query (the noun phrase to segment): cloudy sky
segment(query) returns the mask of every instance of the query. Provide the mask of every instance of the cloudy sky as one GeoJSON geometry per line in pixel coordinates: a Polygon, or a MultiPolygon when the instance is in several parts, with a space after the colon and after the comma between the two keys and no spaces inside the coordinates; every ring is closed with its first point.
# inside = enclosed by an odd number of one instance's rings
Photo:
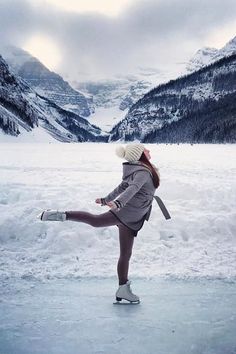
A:
{"type": "Polygon", "coordinates": [[[176,64],[186,62],[200,48],[207,46],[220,48],[236,35],[236,0],[87,0],[0,0],[1,43],[13,44],[22,47],[38,58],[50,69],[76,80],[110,78],[116,75],[134,73],[138,67],[147,67],[165,70],[172,70],[176,64]]]}

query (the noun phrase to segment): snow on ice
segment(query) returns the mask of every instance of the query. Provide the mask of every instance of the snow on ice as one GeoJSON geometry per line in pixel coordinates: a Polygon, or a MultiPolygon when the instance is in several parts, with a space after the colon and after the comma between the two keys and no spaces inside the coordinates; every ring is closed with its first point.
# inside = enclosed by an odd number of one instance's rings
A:
{"type": "MultiPolygon", "coordinates": [[[[0,145],[1,152],[0,157],[0,237],[1,261],[0,276],[7,277],[62,278],[95,277],[114,276],[119,247],[117,227],[96,229],[84,224],[70,222],[60,223],[43,223],[35,217],[44,209],[53,208],[64,210],[82,210],[98,213],[104,212],[109,209],[95,204],[94,200],[107,194],[120,182],[122,174],[122,160],[115,156],[116,144],[96,144],[92,143],[74,144],[49,143],[41,144],[16,144],[6,143],[0,145]]],[[[236,259],[236,186],[235,145],[149,145],[152,155],[152,162],[158,166],[161,174],[161,186],[156,193],[164,200],[172,218],[166,221],[155,201],[150,221],[144,225],[135,242],[130,271],[133,277],[145,277],[166,276],[182,278],[193,277],[229,278],[236,277],[235,263],[236,259]]]]}

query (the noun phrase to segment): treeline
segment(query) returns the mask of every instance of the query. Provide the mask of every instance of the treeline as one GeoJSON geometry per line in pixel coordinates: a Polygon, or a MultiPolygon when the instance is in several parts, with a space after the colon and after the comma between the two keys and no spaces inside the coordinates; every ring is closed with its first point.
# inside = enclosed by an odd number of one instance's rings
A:
{"type": "Polygon", "coordinates": [[[161,129],[156,129],[146,135],[142,140],[145,143],[221,143],[236,143],[236,93],[232,93],[220,99],[216,102],[215,100],[207,100],[202,108],[197,110],[193,113],[187,114],[181,119],[175,122],[168,124],[167,121],[161,129]]]}

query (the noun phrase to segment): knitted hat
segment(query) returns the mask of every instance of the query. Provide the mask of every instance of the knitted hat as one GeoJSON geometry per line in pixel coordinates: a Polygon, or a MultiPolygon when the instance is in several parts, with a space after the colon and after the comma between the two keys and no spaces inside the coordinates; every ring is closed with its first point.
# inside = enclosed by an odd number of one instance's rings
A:
{"type": "Polygon", "coordinates": [[[121,158],[123,158],[129,162],[133,162],[139,160],[145,148],[143,144],[138,143],[136,144],[129,144],[125,147],[121,146],[116,149],[116,155],[121,158]]]}

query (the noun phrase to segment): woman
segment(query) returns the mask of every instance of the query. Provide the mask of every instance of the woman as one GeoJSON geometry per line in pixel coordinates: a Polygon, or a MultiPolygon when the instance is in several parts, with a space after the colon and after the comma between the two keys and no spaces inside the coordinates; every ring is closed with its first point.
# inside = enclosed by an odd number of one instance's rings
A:
{"type": "Polygon", "coordinates": [[[129,144],[125,147],[120,147],[115,151],[119,157],[124,158],[127,162],[123,163],[123,175],[122,182],[110,193],[105,197],[96,199],[95,202],[103,206],[107,205],[110,209],[108,212],[97,215],[81,211],[63,211],[47,210],[42,213],[40,217],[42,221],[63,221],[68,220],[86,223],[95,227],[104,227],[117,225],[119,229],[120,255],[117,266],[117,270],[119,281],[119,287],[116,293],[116,300],[120,301],[123,299],[133,302],[139,303],[139,297],[132,293],[128,276],[129,262],[132,252],[134,238],[142,227],[145,220],[148,220],[151,212],[152,204],[154,193],[160,183],[158,171],[150,162],[150,151],[143,146],[145,145],[139,144],[129,144]]]}

